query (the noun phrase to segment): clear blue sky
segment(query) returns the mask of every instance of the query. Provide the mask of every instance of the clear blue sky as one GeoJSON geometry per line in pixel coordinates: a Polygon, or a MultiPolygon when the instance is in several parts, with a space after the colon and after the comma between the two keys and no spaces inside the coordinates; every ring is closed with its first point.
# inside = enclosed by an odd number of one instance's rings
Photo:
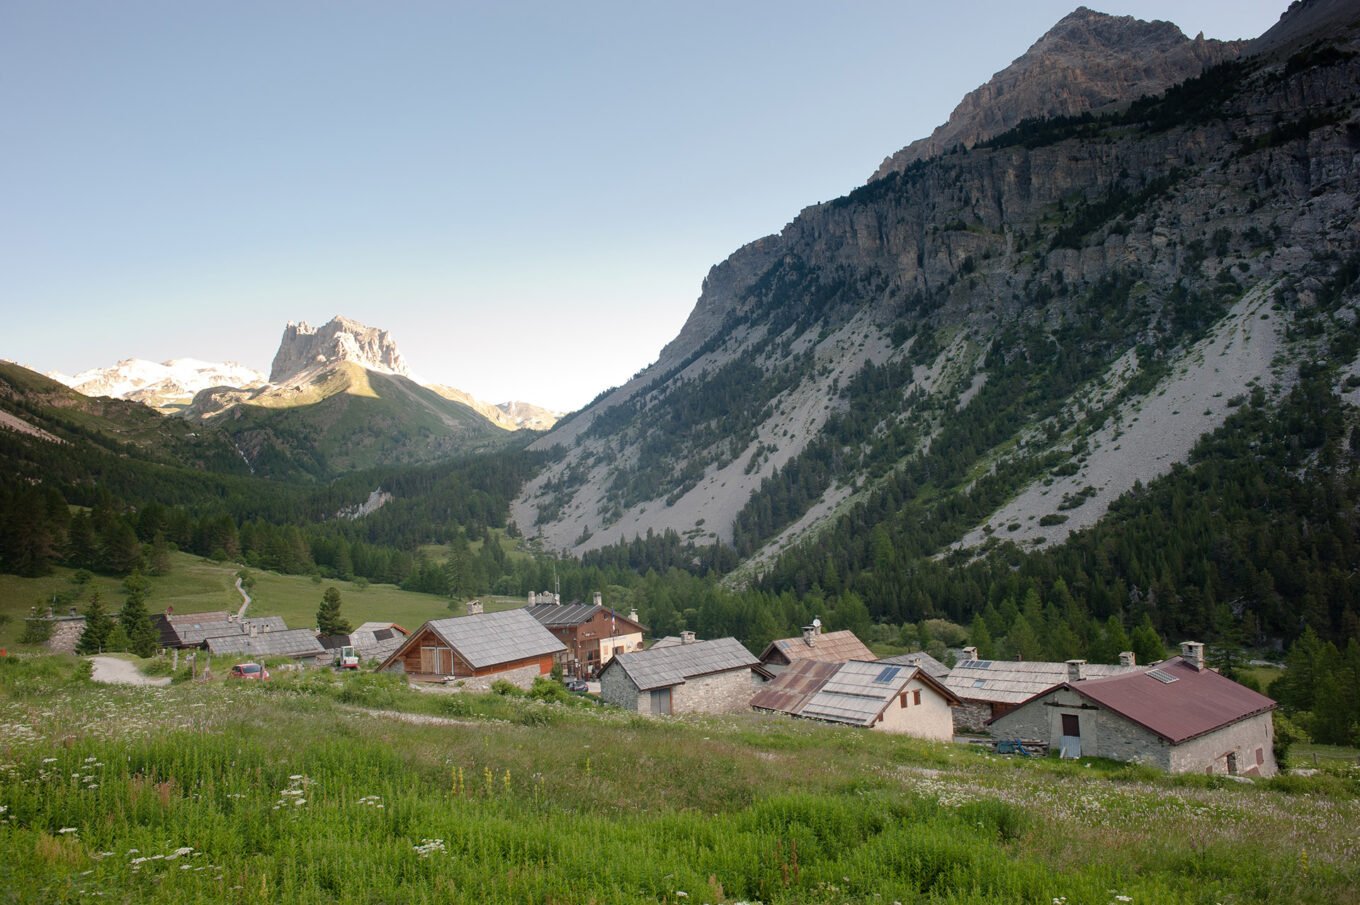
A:
{"type": "MultiPolygon", "coordinates": [[[[73,372],[126,358],[236,360],[266,372],[287,320],[321,323],[338,313],[390,330],[414,371],[493,402],[516,399],[572,410],[652,361],[691,311],[708,269],[744,243],[778,230],[803,207],[844,194],[865,180],[884,157],[942,123],[960,98],[1016,58],[1076,2],[805,2],[798,0],[647,2],[382,2],[7,0],[0,11],[0,355],[42,370],[73,372]]],[[[1254,37],[1279,18],[1286,0],[1121,1],[1091,4],[1104,12],[1175,21],[1189,36],[1254,37]]]]}

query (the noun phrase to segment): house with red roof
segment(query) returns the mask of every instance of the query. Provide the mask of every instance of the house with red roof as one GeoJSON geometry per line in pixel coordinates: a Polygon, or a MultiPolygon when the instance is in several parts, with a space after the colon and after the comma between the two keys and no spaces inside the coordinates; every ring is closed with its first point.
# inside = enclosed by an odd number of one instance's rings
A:
{"type": "Polygon", "coordinates": [[[1149,764],[1174,773],[1199,772],[1210,774],[1270,776],[1278,772],[1273,752],[1272,700],[1205,667],[1202,643],[1185,642],[1180,656],[1157,664],[1151,669],[1099,678],[1085,678],[1083,660],[1068,661],[1069,680],[1034,695],[1015,708],[989,721],[988,728],[993,737],[1042,740],[1065,756],[1091,756],[1149,764]]]}

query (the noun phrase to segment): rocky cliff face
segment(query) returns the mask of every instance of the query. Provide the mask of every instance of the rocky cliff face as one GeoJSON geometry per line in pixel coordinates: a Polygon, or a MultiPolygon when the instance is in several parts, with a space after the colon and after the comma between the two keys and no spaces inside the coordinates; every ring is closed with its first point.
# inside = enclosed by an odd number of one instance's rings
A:
{"type": "Polygon", "coordinates": [[[328,323],[316,329],[305,322],[290,322],[286,327],[271,368],[270,382],[276,384],[285,383],[310,370],[342,362],[351,362],[371,371],[409,376],[405,363],[388,331],[370,327],[337,315],[328,323]]]}
{"type": "Polygon", "coordinates": [[[1349,347],[1326,345],[1329,332],[1357,319],[1355,299],[1336,282],[1360,247],[1360,123],[1356,111],[1360,45],[1352,28],[1328,31],[1331,48],[1304,47],[1222,64],[1154,99],[1135,100],[1146,88],[1141,61],[1160,47],[1182,47],[1198,71],[1203,44],[1168,38],[1171,26],[1127,23],[1078,10],[1048,44],[1067,46],[1114,30],[1137,40],[1095,69],[1108,89],[1099,98],[1130,101],[1105,116],[1041,122],[905,164],[841,199],[807,209],[780,233],[747,245],[710,272],[691,319],[650,369],[560,425],[535,445],[560,457],[528,486],[513,508],[517,524],[558,548],[580,551],[670,528],[695,541],[730,543],[757,560],[863,506],[893,513],[922,481],[934,488],[932,504],[975,514],[931,535],[936,546],[982,543],[996,531],[1025,542],[1053,542],[1094,519],[1136,480],[1149,481],[1184,459],[1195,439],[1222,423],[1245,388],[1286,389],[1298,361],[1349,347]],[[1326,327],[1315,317],[1326,298],[1326,327]],[[1025,499],[1017,512],[1001,504],[1025,499]]]}
{"type": "Polygon", "coordinates": [[[1162,91],[1224,60],[1236,58],[1248,42],[1189,39],[1175,25],[1164,21],[1145,22],[1129,16],[1115,17],[1081,7],[1066,17],[1009,66],[963,99],[943,126],[887,158],[871,178],[878,179],[959,145],[966,147],[1010,129],[1027,119],[1073,116],[1162,91]]]}

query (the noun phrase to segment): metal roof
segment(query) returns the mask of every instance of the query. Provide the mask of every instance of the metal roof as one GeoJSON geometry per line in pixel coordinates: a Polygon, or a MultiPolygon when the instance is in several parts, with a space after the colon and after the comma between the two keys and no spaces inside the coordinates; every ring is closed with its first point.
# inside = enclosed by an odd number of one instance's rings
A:
{"type": "Polygon", "coordinates": [[[580,625],[590,621],[601,610],[616,620],[636,627],[640,632],[644,627],[640,624],[617,612],[602,605],[572,604],[566,605],[545,604],[524,608],[527,612],[547,628],[556,628],[580,625]]]}
{"type": "Polygon", "coordinates": [[[851,660],[875,660],[875,656],[849,629],[815,634],[815,644],[809,644],[803,636],[774,640],[759,657],[764,663],[776,650],[792,663],[799,660],[810,659],[828,662],[845,662],[851,660]]]}
{"type": "Polygon", "coordinates": [[[434,631],[472,667],[476,669],[565,651],[566,647],[524,609],[505,611],[427,621],[424,627],[434,631]]]}
{"type": "Polygon", "coordinates": [[[1073,691],[1146,728],[1173,743],[1177,744],[1238,721],[1273,709],[1276,705],[1274,701],[1209,669],[1197,669],[1177,656],[1157,665],[1157,669],[1173,679],[1170,683],[1147,674],[1123,675],[1065,684],[1073,691]]]}
{"type": "Polygon", "coordinates": [[[195,646],[213,638],[241,635],[248,635],[253,626],[259,634],[279,632],[289,630],[283,617],[274,616],[217,621],[171,622],[171,626],[182,645],[195,646]]]}
{"type": "Polygon", "coordinates": [[[805,659],[793,663],[755,693],[751,701],[752,708],[781,712],[797,716],[809,698],[821,689],[826,680],[836,673],[842,664],[805,659]]]}
{"type": "Polygon", "coordinates": [[[681,684],[688,679],[719,672],[760,666],[760,661],[735,639],[730,637],[705,641],[700,641],[615,655],[604,669],[622,668],[639,690],[649,690],[681,684]]]}
{"type": "Polygon", "coordinates": [[[937,680],[943,681],[950,673],[951,669],[924,651],[916,651],[885,658],[881,658],[878,662],[886,664],[893,664],[917,666],[937,680]]]}
{"type": "MultiPolygon", "coordinates": [[[[1061,662],[984,660],[965,660],[957,662],[943,683],[962,699],[1017,704],[1066,681],[1068,677],[1068,665],[1061,662]]],[[[1146,666],[1124,666],[1100,664],[1085,664],[1082,669],[1087,680],[1129,673],[1141,673],[1147,670],[1146,666]]]]}
{"type": "Polygon", "coordinates": [[[209,652],[215,655],[235,654],[256,657],[278,656],[295,657],[324,656],[326,652],[312,631],[305,629],[282,630],[284,631],[262,632],[256,635],[240,634],[208,638],[206,642],[209,652]]]}
{"type": "Polygon", "coordinates": [[[876,662],[850,661],[840,665],[836,671],[804,705],[801,712],[801,716],[861,726],[871,726],[887,705],[918,672],[918,667],[902,665],[886,665],[876,662]]]}

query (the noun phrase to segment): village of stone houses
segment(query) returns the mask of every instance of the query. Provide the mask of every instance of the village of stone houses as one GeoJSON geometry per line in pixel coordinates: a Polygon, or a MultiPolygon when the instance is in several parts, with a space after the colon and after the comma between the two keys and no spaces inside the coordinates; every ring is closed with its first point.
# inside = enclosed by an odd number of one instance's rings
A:
{"type": "MultiPolygon", "coordinates": [[[[1276,702],[1213,669],[1205,645],[1191,639],[1149,663],[1124,650],[1115,664],[986,659],[971,645],[879,655],[851,630],[826,630],[820,619],[753,652],[733,637],[654,636],[636,612],[548,593],[471,599],[454,615],[410,627],[375,620],[329,634],[249,613],[250,595],[238,587],[246,604],[236,611],[156,613],[157,650],[150,660],[90,651],[87,615],[34,610],[48,653],[5,651],[3,670],[0,840],[11,901],[80,901],[108,895],[126,901],[313,901],[332,894],[345,901],[644,901],[1051,901],[1055,902],[1354,901],[1360,766],[1322,749],[1291,750],[1274,725],[1276,702]]],[[[340,615],[322,603],[318,620],[340,615]]]]}

